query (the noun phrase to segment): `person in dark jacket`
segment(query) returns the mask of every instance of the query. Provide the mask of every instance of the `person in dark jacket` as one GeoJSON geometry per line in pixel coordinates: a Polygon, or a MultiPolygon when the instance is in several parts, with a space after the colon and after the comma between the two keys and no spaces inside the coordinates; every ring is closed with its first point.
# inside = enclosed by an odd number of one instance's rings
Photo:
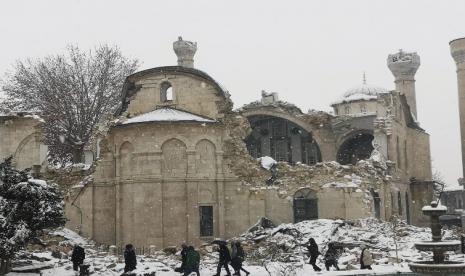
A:
{"type": "Polygon", "coordinates": [[[243,249],[239,241],[233,242],[235,241],[231,242],[231,265],[235,271],[236,272],[232,275],[238,275],[240,276],[240,271],[242,271],[246,273],[247,276],[251,273],[249,272],[243,268],[243,262],[245,258],[245,254],[243,249]]]}
{"type": "Polygon", "coordinates": [[[200,254],[195,250],[193,246],[189,246],[187,249],[186,254],[186,261],[184,267],[184,276],[189,276],[192,272],[196,272],[197,276],[200,276],[199,270],[200,258],[200,254]]]}
{"type": "Polygon", "coordinates": [[[180,273],[184,273],[184,269],[186,260],[186,256],[188,251],[188,247],[186,243],[183,243],[181,246],[181,262],[182,260],[181,266],[175,269],[175,271],[180,273]]]}
{"type": "Polygon", "coordinates": [[[219,251],[219,263],[218,263],[216,276],[220,276],[221,271],[222,267],[224,267],[226,271],[228,276],[231,276],[231,274],[228,266],[231,260],[231,257],[230,252],[226,245],[227,244],[219,244],[218,253],[219,251]]]}
{"type": "Polygon", "coordinates": [[[321,268],[316,265],[316,263],[317,257],[321,254],[319,251],[318,246],[313,238],[310,238],[307,246],[309,257],[310,255],[310,260],[309,262],[312,266],[315,272],[316,271],[321,271],[321,268]]]}
{"type": "Polygon", "coordinates": [[[133,245],[131,244],[127,244],[125,247],[124,256],[125,262],[124,273],[129,272],[136,269],[137,261],[136,256],[133,245]]]}
{"type": "Polygon", "coordinates": [[[330,267],[333,266],[337,269],[335,270],[339,270],[338,263],[338,254],[337,249],[333,243],[331,241],[328,245],[328,249],[325,255],[325,266],[327,271],[329,271],[330,267]]]}
{"type": "Polygon", "coordinates": [[[78,271],[80,265],[82,265],[84,261],[85,257],[85,252],[83,248],[81,246],[77,245],[73,248],[71,259],[71,260],[73,264],[73,270],[78,271]]]}

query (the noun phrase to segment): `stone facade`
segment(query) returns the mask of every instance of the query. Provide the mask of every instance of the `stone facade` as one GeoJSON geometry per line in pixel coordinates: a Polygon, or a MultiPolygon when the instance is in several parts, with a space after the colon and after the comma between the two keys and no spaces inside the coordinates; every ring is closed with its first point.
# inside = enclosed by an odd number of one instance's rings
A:
{"type": "MultiPolygon", "coordinates": [[[[89,171],[81,174],[84,180],[76,186],[66,183],[69,190],[66,199],[67,226],[100,243],[122,245],[130,243],[140,246],[168,247],[184,241],[197,244],[216,238],[230,238],[246,230],[262,217],[267,217],[276,223],[286,223],[318,218],[355,219],[373,216],[383,220],[397,214],[417,225],[423,225],[425,221],[419,209],[431,200],[431,171],[428,133],[421,129],[410,111],[409,98],[400,85],[396,91],[354,90],[333,105],[336,115],[315,111],[303,112],[293,105],[279,101],[276,93],[262,93],[262,99],[233,112],[229,92],[207,74],[193,67],[197,44],[180,39],[173,44],[178,57],[178,66],[158,67],[139,72],[127,77],[123,89],[121,108],[105,135],[100,135],[95,145],[89,145],[95,152],[96,161],[89,171]],[[280,161],[270,167],[265,166],[263,156],[270,156],[280,161]]],[[[40,143],[39,121],[27,116],[3,117],[1,126],[2,156],[14,155],[17,166],[21,168],[42,164],[47,149],[40,143]]],[[[64,181],[62,175],[49,175],[59,182],[64,181]]]]}
{"type": "Polygon", "coordinates": [[[42,166],[46,159],[47,147],[42,141],[42,137],[40,127],[41,121],[39,117],[35,115],[23,112],[19,113],[12,112],[7,114],[0,114],[0,158],[2,160],[11,156],[13,157],[13,165],[20,169],[32,168],[34,166],[42,166]]]}

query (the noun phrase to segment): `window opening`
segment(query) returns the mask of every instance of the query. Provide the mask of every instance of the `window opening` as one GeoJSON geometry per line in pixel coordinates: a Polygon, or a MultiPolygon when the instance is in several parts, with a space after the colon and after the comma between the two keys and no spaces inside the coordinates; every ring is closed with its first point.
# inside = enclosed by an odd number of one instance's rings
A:
{"type": "Polygon", "coordinates": [[[172,101],[173,99],[173,90],[171,84],[168,82],[164,82],[161,84],[160,97],[160,101],[163,102],[172,101]]]}
{"type": "Polygon", "coordinates": [[[350,114],[351,113],[351,109],[350,106],[345,106],[345,114],[350,114]]]}
{"type": "Polygon", "coordinates": [[[317,197],[315,192],[307,188],[305,188],[296,192],[294,196],[293,206],[294,212],[294,219],[295,223],[303,221],[308,220],[318,219],[318,202],[317,197]]]}
{"type": "Polygon", "coordinates": [[[362,113],[366,113],[367,112],[367,108],[366,104],[360,104],[360,112],[362,113]]]}
{"type": "Polygon", "coordinates": [[[407,223],[410,224],[410,213],[409,206],[410,208],[409,196],[407,192],[405,194],[406,210],[406,215],[407,223]]]}
{"type": "Polygon", "coordinates": [[[401,194],[399,190],[398,195],[398,212],[401,217],[402,215],[402,210],[403,212],[402,207],[401,194]]]}
{"type": "Polygon", "coordinates": [[[404,167],[406,171],[408,168],[408,162],[407,147],[407,142],[408,141],[404,140],[404,167]]]}
{"type": "Polygon", "coordinates": [[[206,237],[207,236],[213,236],[213,206],[201,206],[199,207],[200,215],[200,236],[206,237]]]}

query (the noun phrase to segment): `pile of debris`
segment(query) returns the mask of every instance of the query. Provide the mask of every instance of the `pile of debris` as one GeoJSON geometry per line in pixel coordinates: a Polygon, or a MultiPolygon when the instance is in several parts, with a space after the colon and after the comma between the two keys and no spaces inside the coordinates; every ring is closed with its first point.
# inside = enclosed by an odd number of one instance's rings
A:
{"type": "MultiPolygon", "coordinates": [[[[349,270],[358,269],[359,265],[360,248],[362,244],[367,246],[373,254],[375,267],[392,267],[399,264],[406,267],[409,262],[431,257],[430,253],[420,252],[414,248],[414,243],[420,240],[431,239],[431,233],[429,228],[421,228],[408,225],[401,221],[395,223],[383,222],[373,219],[366,219],[351,221],[321,219],[291,224],[283,224],[276,226],[268,219],[262,218],[246,232],[230,240],[240,241],[246,253],[246,261],[245,266],[257,271],[284,270],[288,269],[306,271],[312,271],[308,265],[307,246],[309,238],[314,238],[319,246],[319,250],[323,255],[318,258],[317,262],[321,267],[328,243],[333,242],[340,248],[339,267],[343,270],[349,270]]],[[[67,229],[56,230],[41,237],[41,244],[32,245],[25,251],[19,253],[14,264],[14,270],[20,272],[40,272],[44,275],[73,275],[71,262],[68,260],[73,246],[78,244],[85,248],[86,254],[86,264],[90,264],[90,271],[96,275],[113,275],[123,273],[124,261],[121,254],[114,254],[110,247],[99,246],[67,229]]],[[[164,272],[169,273],[180,264],[179,249],[169,248],[164,250],[152,251],[137,255],[138,265],[134,275],[149,276],[164,272]]],[[[215,272],[218,256],[211,243],[198,247],[201,257],[201,270],[205,272],[215,272]]],[[[444,240],[458,239],[458,233],[453,230],[444,230],[444,240]]],[[[450,252],[449,259],[456,261],[465,261],[464,255],[450,252]]]]}
{"type": "MultiPolygon", "coordinates": [[[[283,224],[276,227],[267,219],[262,219],[247,232],[237,238],[244,246],[245,250],[248,254],[248,262],[252,264],[263,265],[267,262],[277,262],[301,264],[308,260],[306,244],[307,245],[309,238],[314,238],[318,245],[320,252],[325,253],[329,242],[333,242],[341,248],[339,262],[341,269],[346,270],[359,268],[360,245],[366,245],[372,253],[376,264],[380,265],[400,263],[406,263],[430,257],[428,253],[417,251],[414,247],[414,243],[420,240],[427,240],[431,238],[430,228],[422,228],[409,225],[402,221],[397,221],[396,223],[384,222],[371,218],[353,221],[330,220],[322,219],[302,222],[294,224],[283,224]]],[[[445,230],[444,240],[459,239],[457,232],[452,230],[445,230]]],[[[463,261],[465,255],[451,253],[448,258],[463,261]]],[[[319,257],[319,262],[323,263],[323,256],[319,257]]]]}

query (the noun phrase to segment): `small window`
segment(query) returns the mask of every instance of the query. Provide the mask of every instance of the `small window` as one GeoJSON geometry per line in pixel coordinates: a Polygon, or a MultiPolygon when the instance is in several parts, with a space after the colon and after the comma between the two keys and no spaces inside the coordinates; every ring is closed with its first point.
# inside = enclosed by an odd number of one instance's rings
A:
{"type": "Polygon", "coordinates": [[[173,90],[171,84],[168,82],[164,82],[161,84],[160,95],[160,101],[163,102],[172,101],[173,99],[173,90]]]}
{"type": "Polygon", "coordinates": [[[407,140],[404,140],[404,167],[406,171],[408,168],[408,161],[407,146],[407,140]]]}
{"type": "Polygon", "coordinates": [[[348,106],[345,106],[345,114],[350,114],[351,113],[351,109],[350,106],[346,105],[348,106]]]}
{"type": "Polygon", "coordinates": [[[200,236],[203,237],[208,237],[213,236],[213,207],[211,206],[200,206],[199,211],[200,209],[200,236]]]}
{"type": "Polygon", "coordinates": [[[360,104],[360,112],[362,113],[366,113],[367,112],[367,108],[366,104],[360,104]]]}
{"type": "Polygon", "coordinates": [[[401,217],[403,212],[402,206],[402,203],[401,194],[399,190],[397,197],[398,197],[398,213],[401,217]]]}

